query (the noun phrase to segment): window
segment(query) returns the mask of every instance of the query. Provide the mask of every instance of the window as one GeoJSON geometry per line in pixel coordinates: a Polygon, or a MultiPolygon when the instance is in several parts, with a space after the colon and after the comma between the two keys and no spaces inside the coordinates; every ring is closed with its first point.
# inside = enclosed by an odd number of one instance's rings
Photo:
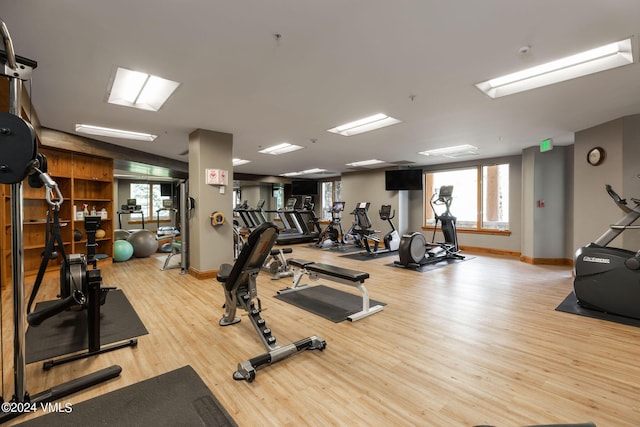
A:
{"type": "Polygon", "coordinates": [[[322,187],[321,191],[322,199],[322,203],[321,220],[332,220],[332,215],[331,211],[333,207],[333,203],[336,201],[341,201],[340,197],[341,191],[341,181],[327,181],[322,183],[322,187]]]}
{"type": "Polygon", "coordinates": [[[140,206],[146,220],[171,220],[171,211],[163,208],[163,200],[172,200],[171,196],[161,196],[161,184],[157,183],[130,183],[130,198],[136,199],[136,204],[140,206]]]}
{"type": "Polygon", "coordinates": [[[280,184],[273,184],[272,191],[272,196],[275,200],[275,209],[282,209],[284,206],[284,185],[280,184]]]}
{"type": "Polygon", "coordinates": [[[483,166],[482,170],[483,196],[483,208],[482,228],[489,229],[498,229],[505,230],[509,229],[509,164],[483,166]]]}
{"type": "MultiPolygon", "coordinates": [[[[457,218],[456,225],[459,229],[484,230],[497,230],[504,231],[509,229],[509,164],[504,164],[496,165],[480,166],[425,174],[425,224],[432,227],[435,223],[433,210],[429,202],[443,185],[453,185],[452,202],[450,208],[451,214],[457,218]]],[[[445,208],[444,206],[436,206],[437,213],[442,214],[445,208]]]]}

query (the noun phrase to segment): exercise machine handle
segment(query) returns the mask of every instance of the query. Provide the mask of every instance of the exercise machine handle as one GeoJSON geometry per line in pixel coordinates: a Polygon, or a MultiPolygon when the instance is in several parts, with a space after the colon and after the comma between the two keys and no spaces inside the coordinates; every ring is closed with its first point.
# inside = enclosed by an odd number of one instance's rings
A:
{"type": "Polygon", "coordinates": [[[3,21],[0,21],[0,32],[2,37],[6,52],[6,57],[9,67],[13,70],[17,70],[17,65],[15,53],[10,35],[8,29],[6,25],[3,21]]]}
{"type": "Polygon", "coordinates": [[[612,188],[611,185],[607,184],[606,183],[605,188],[606,190],[609,195],[616,203],[621,204],[626,204],[626,200],[621,198],[612,188]]]}
{"type": "Polygon", "coordinates": [[[27,319],[30,326],[38,326],[45,320],[77,304],[84,305],[86,299],[83,293],[76,289],[73,294],[52,304],[47,308],[28,314],[27,319]]]}
{"type": "Polygon", "coordinates": [[[627,203],[626,199],[621,198],[613,189],[610,184],[606,184],[605,187],[606,190],[609,195],[614,201],[623,211],[628,213],[632,211],[627,205],[627,203]]]}

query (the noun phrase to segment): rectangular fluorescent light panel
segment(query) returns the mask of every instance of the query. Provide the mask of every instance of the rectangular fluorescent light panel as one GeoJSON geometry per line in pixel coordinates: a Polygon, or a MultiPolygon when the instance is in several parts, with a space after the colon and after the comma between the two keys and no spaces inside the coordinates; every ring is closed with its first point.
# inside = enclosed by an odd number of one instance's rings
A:
{"type": "Polygon", "coordinates": [[[146,133],[129,131],[83,124],[76,124],[75,127],[76,132],[92,135],[110,137],[124,139],[129,139],[145,141],[154,141],[158,136],[146,133]]]}
{"type": "Polygon", "coordinates": [[[401,121],[392,117],[380,113],[362,119],[341,125],[328,130],[326,131],[346,136],[351,136],[366,132],[371,131],[395,124],[401,123],[401,121]]]}
{"type": "Polygon", "coordinates": [[[108,102],[114,104],[137,108],[157,112],[178,87],[180,83],[144,73],[130,70],[118,67],[110,89],[108,92],[108,102]]]}
{"type": "Polygon", "coordinates": [[[568,80],[634,63],[632,51],[632,43],[630,38],[622,41],[613,43],[543,64],[517,72],[476,84],[477,88],[490,97],[495,98],[520,92],[568,80]]]}
{"type": "Polygon", "coordinates": [[[373,165],[377,164],[384,163],[384,161],[375,159],[371,159],[371,160],[360,161],[351,163],[347,163],[346,166],[356,167],[360,167],[373,165]]]}
{"type": "Polygon", "coordinates": [[[233,158],[232,161],[233,166],[238,166],[246,164],[251,162],[250,160],[246,160],[237,158],[233,158]]]}
{"type": "Polygon", "coordinates": [[[296,172],[292,172],[281,174],[281,176],[285,176],[287,177],[312,174],[323,172],[327,170],[325,169],[313,168],[314,169],[310,169],[296,172]]]}
{"type": "Polygon", "coordinates": [[[424,151],[417,153],[427,156],[450,156],[463,153],[473,154],[477,154],[477,147],[467,144],[462,145],[442,148],[424,151]]]}
{"type": "Polygon", "coordinates": [[[303,174],[314,174],[324,172],[326,171],[326,169],[314,168],[310,169],[304,170],[300,173],[303,174]]]}
{"type": "Polygon", "coordinates": [[[274,155],[278,155],[298,150],[304,148],[300,146],[287,143],[282,143],[258,151],[261,153],[274,155]]]}

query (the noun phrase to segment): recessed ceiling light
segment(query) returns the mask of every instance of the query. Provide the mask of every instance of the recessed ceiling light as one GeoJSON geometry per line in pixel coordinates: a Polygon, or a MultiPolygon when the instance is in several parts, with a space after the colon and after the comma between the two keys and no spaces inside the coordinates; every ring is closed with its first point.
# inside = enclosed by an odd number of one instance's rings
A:
{"type": "Polygon", "coordinates": [[[392,117],[380,113],[348,123],[326,130],[329,132],[336,133],[345,136],[351,136],[366,132],[371,131],[395,124],[401,123],[401,121],[392,117]]]}
{"type": "Polygon", "coordinates": [[[346,166],[357,167],[367,166],[377,164],[384,163],[384,161],[375,159],[370,159],[372,160],[367,160],[349,163],[346,164],[346,166]]]}
{"type": "Polygon", "coordinates": [[[145,73],[130,70],[118,67],[108,92],[107,102],[114,104],[137,108],[157,112],[178,87],[180,83],[145,73]]]}
{"type": "Polygon", "coordinates": [[[275,155],[283,154],[286,153],[298,150],[304,147],[300,146],[287,143],[282,143],[258,151],[261,153],[275,155]]]}
{"type": "Polygon", "coordinates": [[[154,141],[158,136],[146,133],[136,132],[118,129],[82,124],[76,124],[75,127],[76,132],[93,135],[125,139],[129,139],[147,141],[154,141]]]}
{"type": "Polygon", "coordinates": [[[533,67],[500,77],[476,84],[476,87],[491,98],[495,98],[520,92],[572,79],[633,63],[632,45],[631,38],[622,41],[609,44],[583,52],[533,67]]]}
{"type": "Polygon", "coordinates": [[[238,166],[246,164],[251,162],[250,160],[246,160],[237,158],[235,158],[231,161],[233,162],[233,166],[238,166]]]}
{"type": "Polygon", "coordinates": [[[424,151],[417,153],[427,156],[437,156],[439,155],[444,156],[448,156],[461,153],[476,154],[478,149],[477,147],[467,144],[462,145],[442,148],[424,151]]]}

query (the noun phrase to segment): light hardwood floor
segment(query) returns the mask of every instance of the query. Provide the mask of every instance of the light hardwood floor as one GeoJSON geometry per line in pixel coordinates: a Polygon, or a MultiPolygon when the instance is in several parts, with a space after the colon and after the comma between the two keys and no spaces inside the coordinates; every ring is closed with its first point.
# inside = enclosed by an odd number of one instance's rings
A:
{"type": "MultiPolygon", "coordinates": [[[[186,365],[192,365],[240,426],[398,426],[469,426],[488,424],[502,427],[534,424],[594,421],[598,427],[640,426],[640,329],[553,310],[573,289],[570,267],[529,265],[514,258],[477,254],[470,260],[423,274],[388,266],[396,257],[380,258],[365,262],[341,258],[339,253],[295,246],[292,256],[369,272],[372,277],[365,283],[372,298],[388,304],[383,311],[357,322],[334,323],[273,298],[277,290],[290,285],[291,277],[273,281],[264,271],[258,278],[258,291],[265,309],[263,315],[281,345],[313,334],[328,341],[325,352],[309,351],[260,370],[253,384],[231,379],[237,363],[265,351],[249,321],[223,328],[217,324],[222,312],[223,294],[219,283],[181,275],[178,270],[159,271],[162,263],[154,257],[100,265],[105,285],[122,288],[150,332],[139,339],[139,345],[43,371],[39,362],[27,366],[27,391],[34,393],[114,363],[123,367],[121,377],[66,398],[65,402],[76,403],[186,365]]],[[[4,399],[10,397],[12,389],[11,317],[10,292],[3,289],[4,399]]],[[[40,300],[52,299],[57,291],[57,275],[50,275],[43,284],[40,300]]],[[[342,290],[356,292],[340,284],[318,281],[342,290]]]]}

